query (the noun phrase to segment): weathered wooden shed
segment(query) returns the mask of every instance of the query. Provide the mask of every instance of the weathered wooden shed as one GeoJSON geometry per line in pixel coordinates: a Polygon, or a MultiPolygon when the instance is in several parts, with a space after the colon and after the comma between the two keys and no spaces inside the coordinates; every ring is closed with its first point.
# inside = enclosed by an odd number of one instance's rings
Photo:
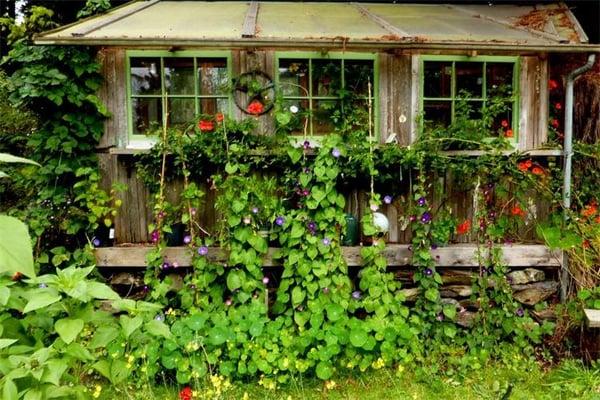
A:
{"type": "MultiPolygon", "coordinates": [[[[200,112],[224,112],[241,118],[245,113],[235,105],[230,91],[221,90],[219,85],[248,71],[260,71],[273,78],[276,86],[299,77],[297,71],[305,71],[306,90],[284,91],[285,99],[315,110],[332,96],[310,80],[321,60],[334,60],[339,64],[343,82],[350,82],[354,70],[365,69],[374,83],[375,129],[380,143],[395,142],[400,146],[411,145],[417,134],[417,116],[421,114],[441,120],[452,120],[457,93],[461,89],[474,91],[474,101],[485,102],[489,91],[500,85],[509,85],[516,95],[510,109],[513,151],[525,152],[534,157],[560,157],[563,150],[544,147],[548,133],[548,102],[549,55],[560,53],[584,53],[598,51],[597,47],[587,44],[587,37],[569,9],[563,4],[528,6],[493,5],[336,3],[163,1],[149,0],[133,2],[100,15],[42,34],[35,39],[37,44],[87,45],[98,47],[105,81],[101,94],[112,116],[105,122],[105,133],[98,148],[107,181],[125,183],[128,187],[115,227],[115,244],[147,243],[150,214],[147,189],[136,178],[132,155],[149,149],[154,141],[143,133],[151,125],[161,123],[160,101],[167,100],[174,119],[188,119],[200,112]],[[178,82],[171,79],[176,71],[186,78],[178,82]]],[[[509,266],[560,266],[560,255],[538,244],[504,246],[504,257],[509,266]]],[[[142,266],[147,247],[135,246],[97,249],[100,266],[142,266]]],[[[392,225],[386,254],[390,265],[409,265],[410,257],[406,238],[395,222],[399,211],[391,206],[385,209],[392,225]]],[[[466,243],[437,249],[438,264],[444,266],[477,266],[473,245],[466,243]]],[[[189,264],[189,257],[181,248],[167,249],[170,259],[189,264]]],[[[273,126],[272,116],[268,113],[260,117],[261,133],[270,134],[273,126]]],[[[349,265],[361,264],[357,248],[345,248],[349,265]]],[[[459,199],[454,206],[458,215],[469,215],[469,201],[459,199]]],[[[327,129],[318,120],[310,121],[310,133],[316,135],[327,129]]],[[[207,220],[215,217],[210,207],[202,213],[207,220]]],[[[348,207],[361,211],[357,201],[350,199],[348,207]]],[[[444,185],[451,192],[452,181],[444,185]]],[[[273,264],[269,256],[264,265],[273,264]]]]}

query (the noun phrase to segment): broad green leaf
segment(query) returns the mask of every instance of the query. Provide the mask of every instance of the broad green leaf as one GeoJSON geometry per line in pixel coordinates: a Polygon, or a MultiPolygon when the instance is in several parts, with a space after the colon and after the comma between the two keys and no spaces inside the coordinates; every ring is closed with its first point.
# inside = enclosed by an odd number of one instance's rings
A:
{"type": "Polygon", "coordinates": [[[121,297],[108,286],[100,282],[88,281],[87,284],[87,291],[90,296],[97,299],[117,300],[121,297]]]}
{"type": "Polygon", "coordinates": [[[157,320],[153,320],[145,323],[145,329],[151,334],[155,336],[161,336],[168,339],[172,336],[168,326],[164,322],[157,320]]]}
{"type": "Polygon", "coordinates": [[[344,313],[344,309],[341,305],[337,304],[328,304],[326,307],[327,316],[329,320],[333,321],[337,321],[338,320],[342,317],[344,313]]]}
{"type": "Polygon", "coordinates": [[[0,287],[0,305],[5,305],[7,304],[10,297],[11,291],[8,287],[0,287]]]}
{"type": "Polygon", "coordinates": [[[2,399],[7,400],[18,400],[19,396],[18,395],[18,391],[17,387],[14,382],[10,379],[6,379],[4,383],[2,394],[3,394],[2,399]]]}
{"type": "Polygon", "coordinates": [[[110,364],[107,360],[101,360],[92,365],[92,368],[97,371],[103,376],[111,381],[110,364]]]}
{"type": "Polygon", "coordinates": [[[60,380],[62,376],[69,366],[66,360],[53,359],[47,362],[42,377],[41,381],[51,383],[57,386],[61,385],[60,384],[60,380]]]}
{"type": "Polygon", "coordinates": [[[125,315],[120,315],[120,323],[123,330],[124,336],[127,338],[137,329],[142,325],[143,319],[139,316],[132,318],[125,315]]]}
{"type": "Polygon", "coordinates": [[[330,362],[324,361],[320,361],[317,365],[315,370],[316,374],[319,379],[326,380],[330,378],[333,374],[333,368],[330,362]]]}
{"type": "Polygon", "coordinates": [[[10,154],[4,153],[0,153],[0,162],[11,163],[23,163],[35,165],[39,166],[40,165],[36,162],[25,158],[14,156],[10,154]]]}
{"type": "Polygon", "coordinates": [[[230,291],[233,291],[241,287],[242,283],[242,276],[243,272],[237,270],[233,270],[231,271],[230,271],[227,277],[227,286],[230,291]]]}
{"type": "Polygon", "coordinates": [[[89,344],[90,349],[105,347],[119,336],[119,330],[113,326],[101,326],[96,330],[92,339],[89,344]]]}
{"type": "Polygon", "coordinates": [[[12,274],[19,272],[29,277],[35,277],[31,241],[27,226],[16,218],[3,215],[0,215],[0,253],[0,273],[6,272],[12,274]]]}
{"type": "Polygon", "coordinates": [[[18,341],[17,339],[0,339],[0,349],[6,348],[7,347],[18,341]]]}
{"type": "Polygon", "coordinates": [[[24,308],[23,313],[27,313],[38,309],[46,307],[61,300],[61,296],[56,290],[48,288],[49,289],[40,289],[39,292],[35,292],[24,308]]]}
{"type": "Polygon", "coordinates": [[[368,336],[366,332],[362,329],[358,328],[357,329],[353,329],[351,330],[349,338],[352,345],[356,347],[363,347],[367,341],[368,340],[368,336]]]}
{"type": "Polygon", "coordinates": [[[78,335],[84,327],[84,322],[80,319],[65,318],[57,321],[54,326],[56,331],[64,342],[69,345],[78,335]]]}
{"type": "Polygon", "coordinates": [[[301,287],[297,286],[292,290],[292,302],[294,307],[298,306],[304,299],[306,295],[305,291],[301,288],[301,287]]]}

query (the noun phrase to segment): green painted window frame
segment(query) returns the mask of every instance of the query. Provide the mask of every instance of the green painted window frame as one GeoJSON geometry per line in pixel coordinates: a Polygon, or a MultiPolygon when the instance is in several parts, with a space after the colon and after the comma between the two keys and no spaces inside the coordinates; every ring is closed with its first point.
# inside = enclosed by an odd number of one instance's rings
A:
{"type": "Polygon", "coordinates": [[[419,113],[424,116],[424,101],[451,101],[451,118],[454,119],[455,103],[458,98],[456,91],[456,74],[455,66],[456,62],[475,62],[483,64],[483,80],[482,95],[481,102],[487,101],[486,70],[486,62],[501,63],[513,63],[512,102],[512,116],[511,127],[513,131],[513,138],[506,138],[511,144],[516,145],[519,141],[520,90],[519,85],[520,56],[469,56],[447,55],[420,55],[420,68],[419,99],[420,97],[419,113]],[[451,97],[445,98],[425,97],[424,93],[425,77],[425,61],[452,62],[451,91],[451,97]]]}
{"type": "MultiPolygon", "coordinates": [[[[313,100],[322,100],[333,99],[329,96],[313,96],[312,73],[312,59],[326,60],[342,60],[341,75],[342,73],[342,86],[344,83],[344,60],[369,60],[373,61],[373,77],[372,92],[371,96],[373,100],[373,135],[375,139],[379,139],[379,106],[380,102],[379,95],[379,62],[378,53],[374,52],[332,52],[324,53],[316,51],[284,51],[275,53],[274,62],[274,67],[275,75],[274,80],[276,88],[279,88],[279,70],[280,60],[291,59],[305,59],[309,60],[309,96],[285,96],[283,100],[309,100],[309,108],[312,112],[313,106],[313,100]]],[[[307,135],[311,138],[317,138],[322,135],[313,135],[313,121],[311,117],[309,123],[309,127],[307,135]]],[[[297,137],[301,135],[291,135],[297,137]]]]}
{"type": "Polygon", "coordinates": [[[199,88],[198,84],[197,67],[197,59],[213,59],[217,58],[226,60],[227,70],[229,80],[233,79],[232,56],[231,51],[227,50],[202,51],[186,50],[179,51],[157,50],[128,50],[126,53],[126,83],[127,87],[126,92],[127,100],[127,128],[128,144],[143,143],[153,136],[133,133],[133,120],[132,97],[138,97],[159,98],[163,99],[170,98],[193,98],[195,102],[195,111],[197,116],[199,109],[199,99],[204,98],[227,99],[228,103],[228,113],[232,116],[233,106],[233,99],[231,91],[228,91],[227,95],[200,95],[198,92],[199,88]],[[160,58],[161,62],[160,68],[161,72],[161,95],[146,95],[132,96],[130,58],[145,58],[160,58]],[[194,58],[194,94],[182,95],[168,95],[166,92],[165,83],[164,58],[194,58]]]}

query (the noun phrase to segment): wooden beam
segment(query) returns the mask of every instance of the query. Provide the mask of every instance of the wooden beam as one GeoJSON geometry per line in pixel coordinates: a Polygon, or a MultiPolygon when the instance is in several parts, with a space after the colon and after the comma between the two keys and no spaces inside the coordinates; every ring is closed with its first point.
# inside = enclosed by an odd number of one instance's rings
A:
{"type": "Polygon", "coordinates": [[[123,19],[131,15],[149,7],[159,2],[161,0],[151,0],[149,1],[139,1],[136,5],[132,5],[130,9],[122,13],[118,13],[112,18],[107,17],[94,24],[87,24],[87,28],[72,33],[72,36],[77,37],[84,36],[94,31],[118,21],[123,19]]]}
{"type": "Polygon", "coordinates": [[[372,13],[366,8],[362,5],[357,3],[351,3],[356,7],[360,13],[386,30],[392,34],[398,36],[402,38],[410,37],[411,35],[405,31],[397,27],[378,15],[372,13]]]}
{"type": "MultiPolygon", "coordinates": [[[[507,266],[516,267],[537,266],[556,267],[560,266],[560,252],[551,250],[542,245],[502,245],[504,261],[507,266]]],[[[139,268],[146,268],[146,254],[155,247],[149,246],[134,246],[130,247],[118,247],[96,248],[95,253],[98,267],[139,268]]],[[[442,267],[467,268],[479,267],[476,254],[477,246],[470,244],[444,246],[431,251],[437,265],[442,267]]],[[[389,244],[383,252],[389,266],[409,266],[412,258],[412,253],[409,249],[409,245],[399,244],[389,244]]],[[[176,262],[183,267],[191,265],[192,255],[192,249],[185,247],[169,247],[164,250],[164,258],[171,263],[176,262]]],[[[360,254],[360,246],[354,247],[342,247],[342,251],[348,266],[362,266],[362,260],[360,254]]],[[[212,262],[225,263],[227,259],[225,251],[218,247],[210,247],[207,256],[212,262]]],[[[263,261],[263,267],[276,267],[282,265],[276,256],[278,248],[270,248],[263,261]]]]}
{"type": "Polygon", "coordinates": [[[242,38],[251,38],[255,37],[256,33],[256,24],[258,13],[259,5],[258,1],[253,0],[250,4],[246,14],[242,29],[242,35],[241,33],[242,38]]]}

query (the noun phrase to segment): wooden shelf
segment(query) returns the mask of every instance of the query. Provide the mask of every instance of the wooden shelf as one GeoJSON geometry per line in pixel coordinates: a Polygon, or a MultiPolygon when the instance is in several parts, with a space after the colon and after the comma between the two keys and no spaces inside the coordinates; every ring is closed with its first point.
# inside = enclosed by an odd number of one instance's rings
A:
{"type": "MultiPolygon", "coordinates": [[[[543,267],[560,267],[561,253],[558,251],[553,251],[542,245],[520,245],[502,245],[504,260],[507,266],[518,267],[536,266],[543,267]]],[[[116,247],[96,248],[95,253],[98,267],[131,268],[146,268],[146,254],[154,248],[150,246],[132,246],[130,247],[116,247]]],[[[466,268],[477,267],[476,246],[472,244],[457,244],[438,248],[432,252],[437,265],[443,267],[466,268]]],[[[408,245],[400,244],[388,244],[384,253],[389,266],[409,266],[412,255],[408,245]]],[[[170,263],[177,262],[181,267],[190,266],[192,257],[192,249],[185,247],[169,247],[164,250],[165,259],[170,263]]],[[[349,266],[359,266],[363,263],[360,254],[361,246],[355,247],[343,247],[342,249],[345,260],[349,266]]],[[[227,258],[224,250],[219,247],[210,247],[207,257],[212,261],[221,263],[225,262],[227,258]]],[[[280,261],[275,258],[278,248],[269,248],[263,262],[263,267],[275,267],[280,266],[280,261]]]]}
{"type": "MultiPolygon", "coordinates": [[[[517,153],[524,156],[539,157],[555,157],[563,155],[563,150],[559,149],[537,149],[535,150],[522,151],[514,150],[505,150],[500,152],[500,154],[505,155],[511,155],[517,153]]],[[[492,151],[480,150],[451,150],[447,151],[442,151],[441,154],[448,156],[469,156],[473,157],[480,156],[493,153],[492,151]]]]}

